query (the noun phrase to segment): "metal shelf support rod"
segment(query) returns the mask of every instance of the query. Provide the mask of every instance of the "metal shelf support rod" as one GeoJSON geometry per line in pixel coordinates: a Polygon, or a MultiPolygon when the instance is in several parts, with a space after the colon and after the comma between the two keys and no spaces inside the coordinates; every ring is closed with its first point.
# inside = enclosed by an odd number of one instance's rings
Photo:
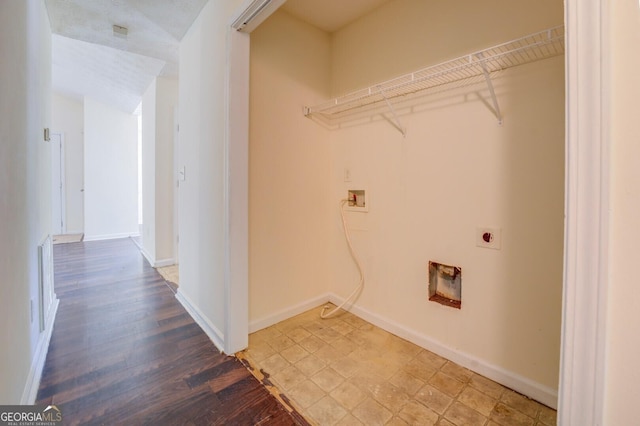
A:
{"type": "Polygon", "coordinates": [[[498,124],[501,125],[503,124],[503,120],[499,105],[497,99],[492,81],[485,62],[482,57],[482,54],[479,54],[478,57],[479,61],[478,61],[482,69],[492,100],[494,107],[494,112],[498,120],[498,124]]]}
{"type": "Polygon", "coordinates": [[[393,121],[392,123],[395,128],[401,133],[403,137],[406,137],[406,131],[402,126],[398,117],[395,110],[385,94],[382,88],[379,88],[379,91],[391,112],[393,117],[393,121]]]}

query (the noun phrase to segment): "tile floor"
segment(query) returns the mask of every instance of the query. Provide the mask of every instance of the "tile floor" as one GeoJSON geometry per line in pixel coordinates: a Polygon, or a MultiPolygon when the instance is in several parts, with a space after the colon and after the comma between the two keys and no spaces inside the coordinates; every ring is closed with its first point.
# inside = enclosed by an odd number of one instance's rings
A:
{"type": "Polygon", "coordinates": [[[343,312],[328,320],[319,319],[320,307],[249,335],[249,347],[243,354],[254,367],[264,372],[268,379],[310,422],[320,425],[468,425],[506,426],[515,425],[556,425],[556,412],[492,381],[368,323],[353,314],[343,312]]]}
{"type": "Polygon", "coordinates": [[[72,234],[54,235],[52,241],[53,244],[61,244],[68,243],[79,242],[83,241],[84,236],[83,232],[79,234],[72,234]]]}
{"type": "Polygon", "coordinates": [[[169,266],[156,268],[158,272],[165,280],[176,285],[179,285],[179,271],[177,263],[176,265],[171,265],[169,266]]]}

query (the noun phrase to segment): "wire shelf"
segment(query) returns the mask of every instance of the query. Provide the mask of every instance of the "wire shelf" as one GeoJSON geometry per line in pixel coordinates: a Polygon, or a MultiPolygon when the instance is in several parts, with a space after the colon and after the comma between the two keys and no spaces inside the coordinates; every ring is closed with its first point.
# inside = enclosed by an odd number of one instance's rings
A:
{"type": "Polygon", "coordinates": [[[311,107],[305,107],[304,111],[305,115],[321,114],[328,118],[339,115],[350,110],[375,104],[440,86],[447,85],[484,76],[488,78],[489,74],[520,65],[557,56],[564,54],[564,26],[558,26],[479,51],[413,72],[324,102],[311,107]]]}

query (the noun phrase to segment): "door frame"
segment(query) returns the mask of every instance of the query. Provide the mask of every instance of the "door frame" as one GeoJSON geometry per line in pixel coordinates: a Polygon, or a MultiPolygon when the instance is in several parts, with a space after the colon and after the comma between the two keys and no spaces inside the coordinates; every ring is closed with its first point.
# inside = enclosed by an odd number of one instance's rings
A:
{"type": "MultiPolygon", "coordinates": [[[[66,170],[65,157],[65,153],[64,132],[51,131],[52,153],[52,166],[51,173],[52,185],[56,183],[53,180],[53,168],[56,163],[54,163],[54,157],[56,152],[59,152],[60,182],[60,207],[61,229],[61,234],[66,234],[67,225],[66,216],[66,181],[65,174],[66,170]],[[54,147],[54,137],[59,136],[59,150],[54,147]]],[[[52,193],[52,200],[53,198],[55,193],[52,193]]],[[[52,213],[53,211],[53,200],[52,202],[52,213]]],[[[58,229],[56,226],[53,231],[58,229]]],[[[52,190],[53,192],[53,185],[52,190]]]]}
{"type": "Polygon", "coordinates": [[[602,425],[604,418],[606,364],[605,360],[607,299],[609,256],[609,153],[611,144],[608,119],[610,89],[608,44],[610,35],[608,2],[604,0],[565,0],[566,72],[565,233],[562,328],[558,423],[564,425],[602,425]]]}
{"type": "MultiPolygon", "coordinates": [[[[565,190],[565,231],[561,352],[558,423],[564,425],[602,424],[604,406],[606,299],[608,264],[609,151],[610,145],[607,116],[608,110],[608,10],[606,0],[565,0],[566,81],[565,190]]],[[[226,95],[227,127],[225,160],[227,185],[225,194],[227,241],[225,248],[227,271],[225,285],[227,298],[226,311],[225,348],[242,348],[248,337],[248,235],[246,227],[236,230],[233,222],[247,222],[248,142],[249,35],[229,28],[227,91],[226,95]],[[232,211],[239,214],[232,222],[229,215],[232,211]],[[246,94],[238,85],[246,88],[246,94]]],[[[249,1],[245,3],[234,16],[240,16],[247,8],[249,1]]]]}

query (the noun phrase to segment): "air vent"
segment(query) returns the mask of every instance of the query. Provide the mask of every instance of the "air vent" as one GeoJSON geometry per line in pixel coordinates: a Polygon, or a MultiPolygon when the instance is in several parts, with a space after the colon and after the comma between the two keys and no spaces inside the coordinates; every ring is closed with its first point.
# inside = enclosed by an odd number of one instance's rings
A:
{"type": "Polygon", "coordinates": [[[128,28],[114,24],[113,27],[113,35],[116,37],[125,38],[126,40],[128,33],[128,28]]]}

